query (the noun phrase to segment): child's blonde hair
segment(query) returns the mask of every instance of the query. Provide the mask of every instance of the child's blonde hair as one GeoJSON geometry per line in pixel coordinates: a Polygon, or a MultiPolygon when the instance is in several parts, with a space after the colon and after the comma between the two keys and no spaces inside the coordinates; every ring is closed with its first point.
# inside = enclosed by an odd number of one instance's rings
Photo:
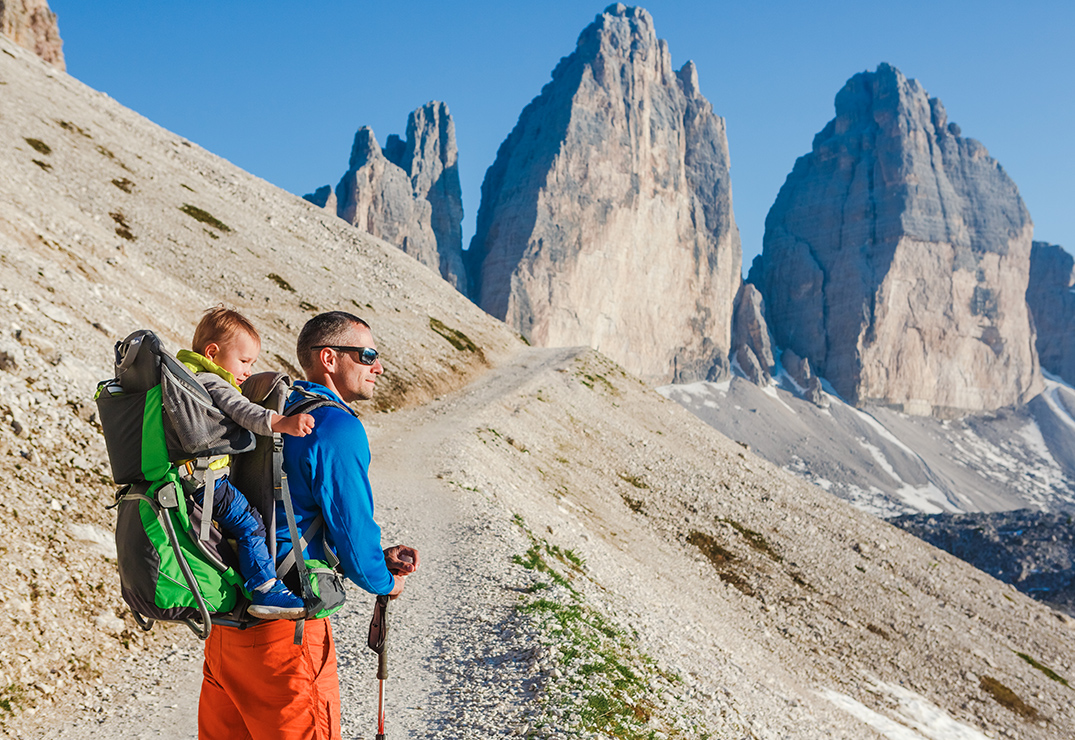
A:
{"type": "Polygon", "coordinates": [[[204,355],[207,347],[213,343],[221,344],[233,340],[239,333],[244,333],[260,342],[261,338],[255,327],[246,317],[234,310],[228,308],[224,304],[220,304],[207,310],[196,327],[192,343],[192,351],[204,355]]]}

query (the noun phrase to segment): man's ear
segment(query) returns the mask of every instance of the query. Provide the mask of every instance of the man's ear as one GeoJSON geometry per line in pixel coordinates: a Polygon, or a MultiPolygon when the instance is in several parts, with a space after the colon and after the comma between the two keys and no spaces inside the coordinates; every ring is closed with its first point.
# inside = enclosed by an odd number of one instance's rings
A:
{"type": "Polygon", "coordinates": [[[207,345],[204,351],[204,356],[208,359],[212,360],[219,352],[220,348],[218,344],[214,342],[207,345]]]}
{"type": "Polygon", "coordinates": [[[319,353],[319,358],[322,366],[326,371],[330,372],[334,371],[338,360],[338,354],[329,347],[323,347],[319,353]]]}

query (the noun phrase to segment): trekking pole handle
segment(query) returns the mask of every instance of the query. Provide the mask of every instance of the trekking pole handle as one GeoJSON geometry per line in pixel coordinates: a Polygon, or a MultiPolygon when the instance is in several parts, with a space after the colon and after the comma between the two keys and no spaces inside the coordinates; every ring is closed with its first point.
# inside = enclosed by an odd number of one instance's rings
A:
{"type": "Polygon", "coordinates": [[[387,648],[387,644],[383,651],[378,654],[378,663],[377,678],[380,680],[384,680],[388,678],[388,669],[387,648]]]}

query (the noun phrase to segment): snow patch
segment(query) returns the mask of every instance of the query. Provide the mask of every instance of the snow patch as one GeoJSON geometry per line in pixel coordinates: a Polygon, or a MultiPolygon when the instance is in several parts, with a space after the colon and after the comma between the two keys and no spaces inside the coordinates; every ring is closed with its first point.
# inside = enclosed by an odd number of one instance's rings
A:
{"type": "Polygon", "coordinates": [[[896,715],[894,719],[874,711],[852,698],[829,689],[819,692],[822,697],[872,727],[890,740],[986,740],[987,736],[976,729],[953,719],[942,709],[917,693],[898,685],[874,680],[871,688],[875,693],[888,695],[883,703],[892,707],[890,711],[896,715]]]}

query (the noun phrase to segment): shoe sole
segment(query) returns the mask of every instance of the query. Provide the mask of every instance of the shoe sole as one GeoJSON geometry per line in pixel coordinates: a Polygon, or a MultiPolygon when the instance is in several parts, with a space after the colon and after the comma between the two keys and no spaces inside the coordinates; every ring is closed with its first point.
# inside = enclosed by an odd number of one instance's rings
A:
{"type": "Polygon", "coordinates": [[[306,616],[306,609],[303,607],[279,607],[260,605],[251,605],[247,610],[248,614],[256,618],[266,620],[276,619],[297,620],[306,616]]]}

